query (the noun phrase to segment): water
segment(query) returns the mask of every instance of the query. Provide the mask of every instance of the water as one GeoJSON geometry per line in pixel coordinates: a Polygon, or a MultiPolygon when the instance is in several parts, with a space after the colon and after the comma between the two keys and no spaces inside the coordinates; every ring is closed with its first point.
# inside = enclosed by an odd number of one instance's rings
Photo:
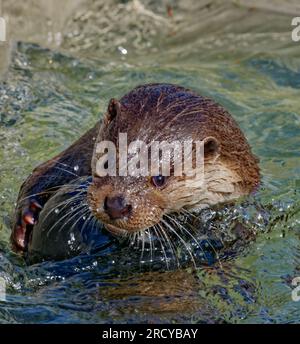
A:
{"type": "MultiPolygon", "coordinates": [[[[292,300],[292,279],[300,275],[299,215],[300,155],[299,103],[300,45],[291,40],[291,18],[300,14],[299,5],[294,1],[285,2],[271,1],[256,2],[172,1],[80,1],[65,5],[68,12],[42,2],[30,15],[29,6],[22,5],[18,11],[8,0],[1,9],[10,15],[12,24],[23,22],[23,26],[13,25],[10,29],[14,45],[0,47],[3,72],[0,88],[0,275],[6,286],[6,299],[0,302],[0,321],[24,323],[198,322],[268,323],[299,322],[299,303],[292,300]],[[11,252],[9,244],[11,218],[19,187],[33,167],[64,149],[89,128],[100,118],[110,98],[121,96],[135,86],[147,82],[164,82],[177,83],[195,90],[201,94],[212,97],[228,109],[241,126],[260,161],[263,185],[255,199],[247,205],[236,205],[237,216],[258,232],[257,238],[235,257],[218,265],[193,270],[192,266],[170,271],[161,268],[145,269],[139,263],[139,256],[135,257],[123,246],[112,252],[109,247],[100,255],[81,256],[61,262],[47,262],[27,267],[22,258],[11,252]],[[263,215],[252,204],[258,204],[265,210],[263,215]],[[49,6],[48,12],[42,11],[42,6],[49,6]]],[[[228,218],[225,212],[223,217],[226,230],[228,218]]]]}

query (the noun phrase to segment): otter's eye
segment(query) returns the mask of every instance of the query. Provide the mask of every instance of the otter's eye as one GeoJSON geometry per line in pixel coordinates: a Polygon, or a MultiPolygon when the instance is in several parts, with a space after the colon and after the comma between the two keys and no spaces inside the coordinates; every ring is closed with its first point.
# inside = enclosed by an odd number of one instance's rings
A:
{"type": "Polygon", "coordinates": [[[156,187],[161,187],[165,185],[166,181],[166,177],[161,175],[157,176],[155,176],[151,178],[152,184],[156,187]]]}

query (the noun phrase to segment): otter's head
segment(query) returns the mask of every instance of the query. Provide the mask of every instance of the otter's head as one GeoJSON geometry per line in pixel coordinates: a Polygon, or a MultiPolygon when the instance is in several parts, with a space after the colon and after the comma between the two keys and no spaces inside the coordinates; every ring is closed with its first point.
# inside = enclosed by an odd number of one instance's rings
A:
{"type": "MultiPolygon", "coordinates": [[[[200,96],[191,91],[175,85],[161,84],[151,84],[138,87],[119,100],[112,99],[103,120],[96,143],[92,161],[93,180],[88,191],[88,201],[94,215],[113,233],[119,235],[137,232],[156,225],[160,226],[163,216],[186,209],[200,209],[220,203],[232,200],[253,190],[259,179],[257,160],[252,154],[249,146],[243,134],[233,119],[222,107],[211,100],[200,96]],[[171,159],[171,172],[169,176],[160,174],[154,175],[124,175],[119,168],[120,150],[126,147],[120,141],[120,133],[126,133],[128,144],[134,141],[141,140],[150,146],[153,141],[178,142],[182,143],[189,140],[203,142],[204,152],[204,180],[199,181],[196,177],[183,174],[179,176],[172,173],[174,155],[171,159]],[[116,148],[116,157],[115,175],[100,176],[96,165],[103,157],[103,153],[97,149],[99,143],[104,141],[112,142],[116,148]]],[[[127,150],[128,159],[133,158],[127,150]]],[[[149,167],[151,163],[149,158],[149,167]]]]}

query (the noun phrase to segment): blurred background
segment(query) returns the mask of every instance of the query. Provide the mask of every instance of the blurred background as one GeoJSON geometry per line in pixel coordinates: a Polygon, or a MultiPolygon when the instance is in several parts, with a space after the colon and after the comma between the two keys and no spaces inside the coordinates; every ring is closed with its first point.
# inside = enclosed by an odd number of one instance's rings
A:
{"type": "Polygon", "coordinates": [[[295,0],[265,0],[261,1],[249,0],[217,1],[201,0],[197,1],[189,0],[184,1],[176,0],[125,0],[121,1],[111,0],[67,0],[63,2],[59,0],[32,0],[25,2],[1,0],[0,5],[0,12],[7,22],[7,35],[8,43],[1,50],[1,60],[5,59],[2,52],[9,50],[14,41],[23,41],[37,43],[45,47],[63,50],[78,56],[96,57],[116,53],[123,53],[121,47],[127,49],[129,58],[138,53],[154,52],[167,53],[169,59],[174,60],[174,53],[181,55],[185,53],[186,57],[190,59],[196,56],[207,61],[211,56],[220,58],[251,55],[262,53],[272,52],[282,55],[296,56],[296,46],[291,43],[291,20],[300,13],[300,3],[295,0]]]}

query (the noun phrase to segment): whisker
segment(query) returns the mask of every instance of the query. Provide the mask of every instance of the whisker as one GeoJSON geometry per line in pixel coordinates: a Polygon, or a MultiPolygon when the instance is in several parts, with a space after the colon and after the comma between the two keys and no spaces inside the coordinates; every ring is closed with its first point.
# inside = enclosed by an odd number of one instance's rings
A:
{"type": "Polygon", "coordinates": [[[191,251],[191,250],[186,242],[169,224],[169,223],[162,219],[161,221],[173,232],[171,233],[174,233],[183,244],[184,246],[187,250],[188,251],[193,263],[196,269],[197,267],[195,260],[191,251]]]}
{"type": "MultiPolygon", "coordinates": [[[[78,211],[81,207],[86,206],[86,204],[82,205],[81,203],[80,205],[75,208],[76,209],[71,209],[71,211],[66,214],[55,222],[52,226],[47,233],[48,238],[50,234],[54,227],[68,216],[71,214],[75,213],[76,215],[76,211],[78,211]]],[[[64,224],[65,226],[65,223],[64,224]]]]}
{"type": "MultiPolygon", "coordinates": [[[[180,229],[186,233],[192,238],[203,253],[206,257],[206,254],[203,248],[202,247],[200,242],[193,236],[191,232],[187,230],[184,226],[173,217],[169,215],[166,214],[166,215],[171,221],[175,223],[175,225],[179,226],[179,230],[180,229]]],[[[207,241],[210,246],[215,254],[216,257],[219,264],[220,268],[222,268],[222,264],[219,257],[218,253],[210,242],[208,238],[207,241]]]]}
{"type": "Polygon", "coordinates": [[[153,242],[151,232],[149,228],[146,231],[145,229],[145,233],[147,233],[149,239],[150,251],[150,261],[152,264],[153,260],[153,242]]]}
{"type": "Polygon", "coordinates": [[[75,218],[76,218],[77,215],[79,215],[79,219],[81,217],[83,213],[87,211],[87,209],[85,209],[85,206],[87,206],[87,204],[84,204],[83,207],[82,206],[79,210],[77,207],[76,212],[77,213],[71,213],[73,214],[70,218],[65,221],[61,227],[58,232],[59,233],[63,230],[66,225],[75,218]]]}
{"type": "Polygon", "coordinates": [[[76,177],[81,177],[79,175],[73,172],[67,170],[60,167],[54,166],[53,168],[60,170],[64,172],[66,172],[70,174],[71,175],[75,176],[76,177]]]}
{"type": "Polygon", "coordinates": [[[137,237],[137,233],[135,232],[134,232],[131,237],[130,240],[130,245],[134,247],[135,242],[137,237]]]}
{"type": "Polygon", "coordinates": [[[70,232],[72,232],[73,229],[80,220],[82,218],[89,213],[89,209],[86,209],[82,208],[84,209],[80,211],[80,215],[78,219],[74,222],[69,231],[70,232]]]}
{"type": "Polygon", "coordinates": [[[139,234],[140,232],[140,236],[142,239],[142,249],[140,259],[141,263],[143,261],[143,257],[145,248],[145,239],[144,235],[145,235],[144,231],[140,231],[139,234]]]}
{"type": "Polygon", "coordinates": [[[199,219],[197,215],[193,214],[192,212],[187,210],[188,209],[183,208],[178,212],[181,213],[184,215],[189,216],[187,217],[192,217],[197,220],[199,219]]]}
{"type": "Polygon", "coordinates": [[[165,239],[167,240],[168,246],[169,246],[173,257],[176,261],[177,262],[177,266],[178,268],[180,267],[180,263],[178,257],[176,253],[176,250],[174,246],[166,232],[160,223],[157,223],[158,226],[165,239]]]}
{"type": "Polygon", "coordinates": [[[82,198],[82,193],[83,195],[84,191],[80,192],[80,193],[73,196],[69,199],[67,199],[61,202],[50,210],[47,214],[43,219],[43,224],[45,221],[52,212],[58,209],[59,209],[59,213],[60,212],[66,208],[69,204],[77,200],[78,199],[82,198]],[[64,205],[60,210],[59,208],[63,205],[64,205]]]}
{"type": "MultiPolygon", "coordinates": [[[[207,239],[206,239],[209,245],[213,251],[220,267],[221,269],[223,268],[222,263],[219,256],[218,252],[216,251],[214,246],[211,243],[208,237],[207,239]]],[[[201,245],[198,240],[197,242],[200,247],[200,248],[205,255],[205,253],[203,249],[202,249],[201,245]]],[[[224,243],[222,239],[220,239],[223,245],[224,245],[224,243]]],[[[179,224],[180,226],[184,228],[180,223],[179,224]]],[[[196,215],[195,218],[197,219],[196,215]]]]}
{"type": "MultiPolygon", "coordinates": [[[[36,193],[32,194],[29,195],[19,200],[18,199],[18,203],[23,202],[23,201],[32,197],[33,197],[49,193],[50,192],[54,192],[58,190],[56,189],[63,188],[69,188],[72,190],[73,188],[75,192],[76,187],[82,187],[82,184],[75,184],[71,183],[73,184],[63,184],[48,188],[41,192],[36,193]]],[[[87,181],[85,182],[89,185],[92,183],[87,181]]],[[[44,177],[46,177],[45,175],[44,177]]]]}
{"type": "MultiPolygon", "coordinates": [[[[73,170],[74,170],[74,166],[69,165],[65,163],[61,163],[61,162],[57,160],[53,160],[53,162],[54,162],[65,167],[67,167],[73,170]]],[[[78,174],[77,176],[79,176],[78,174]]]]}
{"type": "Polygon", "coordinates": [[[160,243],[162,250],[162,251],[164,255],[167,269],[169,270],[169,265],[168,260],[165,249],[164,248],[162,241],[158,232],[158,230],[155,224],[153,227],[153,229],[160,243]]]}
{"type": "Polygon", "coordinates": [[[191,232],[186,229],[181,223],[171,216],[167,214],[165,214],[166,217],[175,224],[175,226],[179,228],[182,231],[189,235],[193,240],[199,247],[202,251],[204,253],[205,253],[202,248],[198,240],[193,236],[191,232]]]}
{"type": "Polygon", "coordinates": [[[90,214],[86,220],[83,226],[80,230],[80,234],[83,235],[84,230],[86,227],[88,223],[90,223],[94,216],[91,212],[90,214]]]}

